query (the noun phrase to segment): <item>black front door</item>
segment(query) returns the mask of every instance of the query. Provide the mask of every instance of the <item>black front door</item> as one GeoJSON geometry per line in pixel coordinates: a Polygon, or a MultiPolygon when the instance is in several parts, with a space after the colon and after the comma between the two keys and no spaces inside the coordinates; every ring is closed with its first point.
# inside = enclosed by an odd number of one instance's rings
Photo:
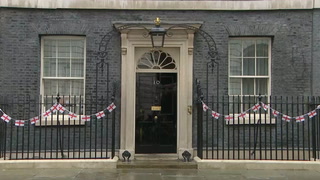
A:
{"type": "Polygon", "coordinates": [[[136,114],[135,153],[176,153],[177,135],[177,73],[137,73],[136,82],[136,114]]]}

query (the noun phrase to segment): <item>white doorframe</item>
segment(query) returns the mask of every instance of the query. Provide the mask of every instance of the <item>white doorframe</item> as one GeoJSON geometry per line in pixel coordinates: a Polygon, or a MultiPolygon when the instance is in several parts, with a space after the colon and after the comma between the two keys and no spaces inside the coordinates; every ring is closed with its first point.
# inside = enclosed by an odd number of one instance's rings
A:
{"type": "MultiPolygon", "coordinates": [[[[177,74],[178,88],[177,94],[178,98],[177,106],[177,157],[182,160],[182,153],[186,150],[190,152],[193,157],[192,140],[192,98],[193,76],[193,50],[194,32],[184,30],[186,29],[179,29],[174,31],[173,36],[166,38],[164,47],[168,48],[172,47],[180,49],[180,56],[177,74]]],[[[122,53],[121,66],[121,110],[120,147],[119,156],[121,157],[123,152],[126,150],[131,153],[131,158],[134,159],[135,151],[135,119],[136,75],[136,70],[135,47],[151,47],[151,42],[149,38],[145,38],[141,35],[143,30],[136,29],[134,30],[129,30],[121,31],[121,49],[122,53]]]]}

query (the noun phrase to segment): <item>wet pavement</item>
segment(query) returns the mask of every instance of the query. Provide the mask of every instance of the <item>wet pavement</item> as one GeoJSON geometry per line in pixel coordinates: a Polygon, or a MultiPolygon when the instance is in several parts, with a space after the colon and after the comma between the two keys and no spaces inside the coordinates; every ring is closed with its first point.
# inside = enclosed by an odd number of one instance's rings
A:
{"type": "Polygon", "coordinates": [[[71,179],[80,180],[98,180],[102,179],[111,180],[214,180],[235,179],[239,180],[244,179],[249,179],[253,180],[257,179],[262,180],[260,179],[295,180],[306,180],[311,179],[320,180],[320,169],[315,171],[305,170],[232,170],[196,169],[71,169],[50,169],[0,169],[0,180],[49,180],[53,179],[58,180],[67,180],[71,179]]]}

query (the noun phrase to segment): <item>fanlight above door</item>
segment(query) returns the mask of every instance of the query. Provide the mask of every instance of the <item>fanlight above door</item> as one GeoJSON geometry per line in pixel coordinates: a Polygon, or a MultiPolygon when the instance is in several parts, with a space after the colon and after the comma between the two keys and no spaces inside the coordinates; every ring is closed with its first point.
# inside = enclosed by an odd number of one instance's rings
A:
{"type": "Polygon", "coordinates": [[[137,69],[165,69],[170,70],[168,69],[175,70],[177,69],[176,63],[172,56],[169,54],[160,50],[152,50],[149,52],[144,53],[140,59],[138,61],[137,65],[137,69]]]}

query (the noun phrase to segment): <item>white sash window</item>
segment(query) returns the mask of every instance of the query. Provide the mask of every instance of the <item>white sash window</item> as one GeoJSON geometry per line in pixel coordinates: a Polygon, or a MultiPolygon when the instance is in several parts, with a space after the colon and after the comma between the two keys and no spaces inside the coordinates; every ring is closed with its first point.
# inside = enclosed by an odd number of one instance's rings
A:
{"type": "MultiPolygon", "coordinates": [[[[229,42],[229,93],[231,100],[244,103],[246,104],[241,107],[241,111],[249,109],[249,102],[252,105],[257,102],[257,96],[261,95],[267,97],[270,93],[270,84],[271,44],[271,38],[232,38],[229,42]]],[[[267,101],[268,98],[263,98],[263,101],[267,101]]],[[[237,111],[239,111],[237,107],[237,111]]]]}
{"type": "Polygon", "coordinates": [[[44,108],[48,109],[52,102],[56,102],[55,98],[58,92],[61,98],[59,102],[71,111],[78,114],[81,114],[83,110],[82,107],[79,107],[80,102],[84,104],[85,84],[85,66],[86,58],[85,37],[77,36],[44,36],[41,40],[41,54],[42,60],[41,69],[42,67],[41,76],[41,92],[46,102],[44,108]]]}

